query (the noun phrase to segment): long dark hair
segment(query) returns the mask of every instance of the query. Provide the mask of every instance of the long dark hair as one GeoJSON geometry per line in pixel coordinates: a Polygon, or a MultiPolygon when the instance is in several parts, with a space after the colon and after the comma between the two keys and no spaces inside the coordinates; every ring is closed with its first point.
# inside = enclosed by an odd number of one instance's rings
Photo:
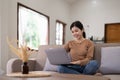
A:
{"type": "MultiPolygon", "coordinates": [[[[80,30],[84,30],[83,24],[79,21],[76,21],[72,23],[70,27],[70,31],[74,26],[76,27],[80,29],[80,30]]],[[[86,34],[87,33],[83,32],[83,37],[86,38],[86,34]]]]}

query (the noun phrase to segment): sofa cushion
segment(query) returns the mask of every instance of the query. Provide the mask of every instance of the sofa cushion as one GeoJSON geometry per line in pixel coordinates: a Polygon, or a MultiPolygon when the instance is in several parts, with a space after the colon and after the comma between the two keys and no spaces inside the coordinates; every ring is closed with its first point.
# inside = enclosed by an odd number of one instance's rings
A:
{"type": "Polygon", "coordinates": [[[120,60],[119,62],[120,58],[120,46],[116,47],[118,46],[114,47],[102,47],[101,50],[101,61],[100,72],[102,72],[104,74],[116,73],[120,73],[120,60]]]}
{"type": "Polygon", "coordinates": [[[46,71],[55,71],[56,73],[58,66],[56,65],[52,65],[49,61],[47,57],[46,61],[45,66],[43,70],[46,71]]]}
{"type": "Polygon", "coordinates": [[[99,64],[101,64],[101,48],[104,47],[111,47],[120,46],[120,43],[95,43],[94,58],[94,59],[98,61],[99,64]]]}

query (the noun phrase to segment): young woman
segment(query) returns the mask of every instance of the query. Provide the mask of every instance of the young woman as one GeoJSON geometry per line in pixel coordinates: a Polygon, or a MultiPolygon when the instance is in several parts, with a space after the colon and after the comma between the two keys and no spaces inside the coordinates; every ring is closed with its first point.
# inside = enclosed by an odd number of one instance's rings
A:
{"type": "Polygon", "coordinates": [[[97,70],[99,66],[97,62],[98,61],[92,60],[93,58],[94,47],[94,43],[91,41],[87,39],[85,39],[85,35],[84,28],[81,22],[80,21],[76,21],[72,23],[70,27],[71,33],[72,31],[72,37],[73,35],[74,39],[70,41],[66,44],[65,43],[64,47],[66,50],[66,51],[70,53],[72,60],[71,64],[67,64],[61,65],[58,67],[58,72],[63,73],[79,74],[86,74],[91,75],[95,73],[96,73],[97,70]]]}

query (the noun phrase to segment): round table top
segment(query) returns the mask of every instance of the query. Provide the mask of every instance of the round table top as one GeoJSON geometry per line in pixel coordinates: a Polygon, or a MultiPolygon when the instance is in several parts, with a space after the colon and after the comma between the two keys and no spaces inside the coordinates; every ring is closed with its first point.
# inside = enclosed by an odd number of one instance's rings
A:
{"type": "Polygon", "coordinates": [[[32,71],[28,73],[30,74],[22,74],[22,72],[18,72],[7,74],[5,75],[12,77],[47,77],[51,76],[50,72],[44,71],[34,71],[32,72],[32,71]]]}

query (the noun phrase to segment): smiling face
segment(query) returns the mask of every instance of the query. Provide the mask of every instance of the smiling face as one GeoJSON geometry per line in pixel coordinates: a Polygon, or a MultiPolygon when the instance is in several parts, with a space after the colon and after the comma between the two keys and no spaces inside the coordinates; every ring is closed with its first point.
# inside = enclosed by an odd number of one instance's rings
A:
{"type": "Polygon", "coordinates": [[[82,33],[83,35],[83,30],[79,29],[79,28],[74,26],[73,28],[72,26],[71,33],[72,31],[72,35],[75,39],[79,40],[84,37],[83,36],[82,33]]]}

